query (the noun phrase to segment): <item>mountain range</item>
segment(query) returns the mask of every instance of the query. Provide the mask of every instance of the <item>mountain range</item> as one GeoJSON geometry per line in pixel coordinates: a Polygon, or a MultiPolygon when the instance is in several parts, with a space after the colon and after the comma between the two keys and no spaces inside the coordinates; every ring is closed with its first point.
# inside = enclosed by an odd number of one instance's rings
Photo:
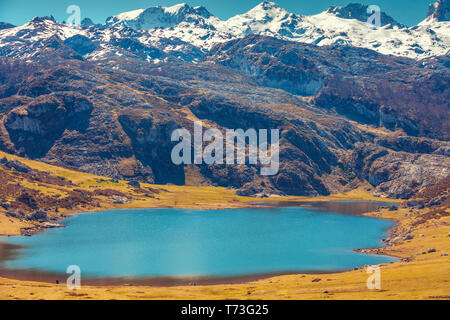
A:
{"type": "Polygon", "coordinates": [[[263,2],[248,12],[223,21],[213,15],[205,8],[182,4],[171,7],[156,7],[123,13],[108,18],[104,24],[97,25],[85,18],[80,27],[72,27],[55,21],[53,17],[37,17],[21,26],[0,23],[0,150],[62,166],[118,179],[142,181],[161,184],[215,185],[239,189],[238,194],[266,196],[273,194],[302,195],[322,195],[365,187],[376,195],[405,198],[447,176],[449,172],[450,137],[449,122],[450,80],[448,0],[440,0],[431,6],[427,18],[416,26],[406,28],[385,13],[381,13],[382,27],[375,29],[367,23],[367,6],[358,4],[331,8],[317,15],[307,16],[292,14],[272,2],[263,2]],[[194,120],[221,129],[280,128],[280,172],[274,177],[260,177],[258,166],[192,165],[183,167],[172,164],[170,133],[180,127],[192,129],[194,120]]]}
{"type": "MultiPolygon", "coordinates": [[[[332,7],[317,15],[307,16],[290,13],[273,2],[263,2],[246,13],[235,16],[225,21],[214,16],[205,7],[191,7],[185,3],[169,7],[159,6],[122,13],[108,18],[104,24],[95,26],[89,18],[83,19],[82,30],[71,28],[58,23],[50,16],[45,23],[41,18],[37,18],[22,26],[15,28],[6,22],[0,26],[2,30],[0,48],[11,45],[11,42],[35,42],[57,34],[63,41],[77,34],[99,44],[96,51],[90,58],[95,59],[115,51],[115,42],[125,38],[131,39],[142,47],[157,47],[175,58],[191,62],[199,58],[191,52],[198,50],[204,52],[209,50],[215,45],[251,34],[270,36],[285,40],[324,46],[351,46],[371,49],[381,53],[418,59],[448,54],[449,35],[448,0],[440,0],[431,6],[427,17],[422,23],[409,28],[397,22],[386,13],[381,12],[381,27],[374,30],[367,22],[369,16],[367,12],[368,6],[354,3],[344,7],[332,7]]],[[[160,59],[149,53],[145,56],[149,62],[158,63],[160,59]]],[[[22,53],[12,51],[7,56],[16,56],[22,53]]]]}

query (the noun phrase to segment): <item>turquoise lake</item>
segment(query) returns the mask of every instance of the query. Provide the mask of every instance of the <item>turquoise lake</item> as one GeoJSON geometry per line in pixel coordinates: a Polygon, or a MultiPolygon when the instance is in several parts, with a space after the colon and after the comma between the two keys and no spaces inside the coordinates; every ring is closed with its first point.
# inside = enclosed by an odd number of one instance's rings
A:
{"type": "Polygon", "coordinates": [[[31,237],[0,237],[1,242],[20,246],[11,257],[0,262],[0,267],[5,269],[42,271],[64,273],[69,265],[79,265],[84,278],[135,277],[164,277],[185,276],[226,277],[304,271],[344,270],[371,264],[387,263],[396,260],[390,257],[360,254],[353,249],[383,246],[379,239],[386,236],[387,229],[394,224],[389,221],[359,216],[342,214],[306,207],[260,208],[219,210],[147,209],[117,210],[77,215],[64,221],[65,228],[52,229],[31,237]]]}

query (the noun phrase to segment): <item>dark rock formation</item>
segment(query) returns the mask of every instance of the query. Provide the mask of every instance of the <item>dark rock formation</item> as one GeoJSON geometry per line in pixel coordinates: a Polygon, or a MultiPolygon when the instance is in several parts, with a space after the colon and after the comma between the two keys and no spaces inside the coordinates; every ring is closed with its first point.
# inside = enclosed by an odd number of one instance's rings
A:
{"type": "Polygon", "coordinates": [[[429,5],[429,9],[427,17],[428,17],[437,21],[450,21],[450,1],[446,0],[438,0],[438,1],[429,5]]]}
{"type": "Polygon", "coordinates": [[[2,158],[0,161],[1,164],[6,165],[4,166],[10,169],[13,169],[19,172],[26,173],[31,171],[31,168],[25,164],[19,161],[13,159],[8,161],[6,158],[2,158]]]}
{"type": "Polygon", "coordinates": [[[4,22],[0,22],[0,30],[12,28],[16,27],[15,26],[9,23],[4,22]]]}

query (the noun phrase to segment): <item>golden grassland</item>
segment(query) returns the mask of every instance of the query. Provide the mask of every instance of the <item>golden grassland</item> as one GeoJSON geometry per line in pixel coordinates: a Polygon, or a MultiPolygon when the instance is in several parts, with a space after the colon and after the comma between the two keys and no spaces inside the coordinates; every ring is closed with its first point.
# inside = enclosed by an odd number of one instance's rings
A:
{"type": "MultiPolygon", "coordinates": [[[[445,254],[450,254],[450,217],[446,216],[436,219],[429,219],[424,223],[416,225],[419,218],[427,214],[429,209],[416,210],[412,213],[406,209],[395,211],[384,210],[366,215],[395,220],[398,224],[392,231],[395,235],[403,237],[408,229],[412,229],[411,234],[415,238],[405,241],[401,240],[394,245],[384,248],[367,251],[399,257],[403,261],[381,265],[382,290],[368,290],[366,286],[367,275],[365,268],[346,272],[322,274],[301,274],[277,276],[261,280],[243,283],[215,285],[165,287],[124,285],[118,286],[85,286],[75,291],[68,290],[65,284],[55,284],[11,279],[0,277],[0,299],[219,299],[356,299],[450,299],[450,257],[445,254]],[[437,252],[423,254],[433,247],[437,252]]],[[[312,199],[304,197],[280,197],[265,199],[258,199],[236,196],[233,190],[211,187],[191,187],[143,185],[160,191],[154,198],[144,199],[124,181],[117,183],[105,181],[99,182],[102,177],[61,168],[30,160],[23,159],[0,152],[0,157],[16,158],[34,169],[48,172],[53,175],[63,176],[75,183],[75,187],[43,185],[26,186],[35,188],[42,192],[55,193],[63,193],[65,189],[75,188],[87,190],[104,189],[113,189],[132,195],[133,201],[122,205],[112,203],[107,197],[101,198],[100,207],[83,208],[87,211],[114,208],[140,208],[169,207],[209,209],[232,208],[244,207],[253,202],[288,201],[307,201],[312,199]]],[[[30,227],[33,223],[7,217],[0,211],[0,235],[18,235],[21,228],[30,227]]],[[[349,200],[380,200],[361,190],[357,190],[345,194],[314,198],[314,201],[349,200]]]]}

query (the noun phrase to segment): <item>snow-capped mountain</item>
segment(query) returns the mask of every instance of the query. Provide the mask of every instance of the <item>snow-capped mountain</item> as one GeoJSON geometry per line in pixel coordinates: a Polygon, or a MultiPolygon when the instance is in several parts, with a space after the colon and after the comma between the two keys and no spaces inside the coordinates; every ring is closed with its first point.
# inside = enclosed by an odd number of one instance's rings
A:
{"type": "Polygon", "coordinates": [[[212,16],[206,8],[200,6],[196,7],[191,7],[185,3],[183,3],[170,7],[164,7],[160,6],[144,9],[140,9],[122,13],[118,15],[107,18],[105,25],[112,27],[119,26],[127,26],[139,30],[146,30],[154,28],[167,28],[172,27],[182,22],[197,23],[202,23],[211,18],[211,23],[218,19],[212,16]]]}
{"type": "Polygon", "coordinates": [[[155,63],[172,59],[192,62],[198,60],[200,53],[210,51],[215,45],[251,34],[266,35],[284,40],[300,42],[322,46],[351,46],[371,49],[381,53],[418,59],[444,55],[449,52],[450,44],[449,0],[440,0],[431,6],[428,16],[420,25],[408,28],[399,23],[385,13],[381,13],[381,27],[376,29],[367,23],[367,6],[358,4],[350,4],[344,7],[332,7],[319,14],[308,16],[291,13],[272,2],[263,2],[244,14],[240,14],[224,21],[214,16],[205,7],[192,7],[184,3],[170,7],[161,6],[127,12],[110,17],[103,25],[95,25],[89,20],[85,19],[81,28],[74,28],[58,23],[51,18],[36,18],[24,25],[0,30],[0,55],[11,56],[30,57],[37,53],[32,50],[43,46],[38,42],[56,34],[63,42],[76,35],[94,44],[95,50],[85,54],[85,58],[96,60],[116,56],[137,55],[147,61],[155,63]]]}
{"type": "Polygon", "coordinates": [[[266,1],[261,3],[246,13],[234,16],[224,22],[211,14],[203,7],[192,8],[186,4],[166,8],[158,7],[124,13],[108,19],[106,25],[115,26],[128,26],[134,29],[148,31],[149,37],[144,37],[148,41],[154,41],[160,38],[168,38],[175,37],[199,47],[209,50],[216,44],[249,34],[257,34],[271,36],[286,40],[310,43],[318,45],[348,45],[372,49],[382,53],[420,59],[426,57],[447,54],[450,42],[450,24],[443,19],[448,12],[448,0],[440,0],[432,6],[435,10],[429,15],[434,23],[422,24],[416,27],[408,28],[396,21],[386,13],[381,12],[381,28],[375,30],[366,22],[369,16],[367,12],[368,6],[354,3],[344,7],[332,7],[317,15],[305,16],[291,13],[282,8],[275,3],[266,1]]]}

